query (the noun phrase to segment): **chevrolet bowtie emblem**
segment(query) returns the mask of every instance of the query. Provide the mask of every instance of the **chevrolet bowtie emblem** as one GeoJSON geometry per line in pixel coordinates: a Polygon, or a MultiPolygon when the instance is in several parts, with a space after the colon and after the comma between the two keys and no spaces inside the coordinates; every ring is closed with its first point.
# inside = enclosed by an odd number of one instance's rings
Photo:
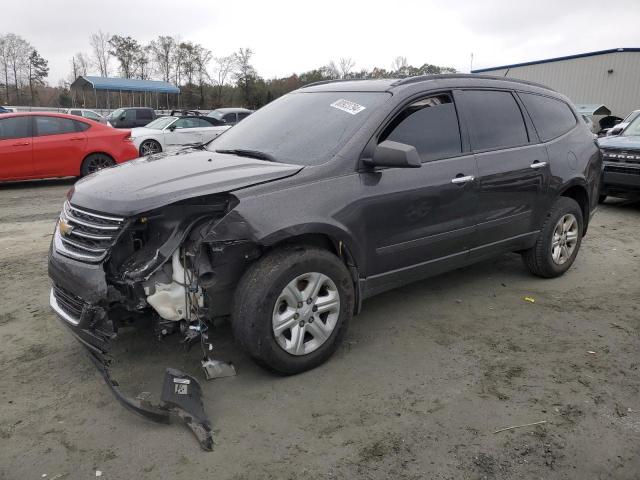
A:
{"type": "Polygon", "coordinates": [[[65,220],[61,218],[58,225],[60,231],[62,235],[67,236],[69,236],[73,230],[73,226],[69,225],[65,220]]]}

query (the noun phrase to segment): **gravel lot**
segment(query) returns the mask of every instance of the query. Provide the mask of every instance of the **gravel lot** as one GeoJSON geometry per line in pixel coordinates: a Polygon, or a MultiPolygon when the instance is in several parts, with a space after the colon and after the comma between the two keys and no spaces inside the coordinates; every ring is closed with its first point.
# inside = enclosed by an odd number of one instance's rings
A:
{"type": "Polygon", "coordinates": [[[155,339],[128,349],[113,372],[127,391],[159,392],[164,366],[179,367],[201,379],[217,442],[214,453],[203,453],[189,431],[180,424],[156,425],[127,412],[116,402],[80,346],[55,319],[48,306],[47,251],[54,222],[71,181],[49,181],[0,186],[0,374],[0,479],[93,479],[99,469],[104,479],[385,478],[474,479],[546,478],[633,479],[640,478],[640,380],[639,307],[640,203],[611,200],[598,211],[574,267],[561,279],[543,280],[528,275],[517,255],[509,255],[390,292],[365,302],[363,314],[355,318],[344,344],[326,365],[296,377],[278,378],[258,368],[234,346],[228,324],[219,326],[218,354],[237,364],[239,376],[206,383],[199,368],[197,348],[187,354],[174,347],[173,339],[160,344],[155,339]],[[546,424],[493,433],[497,429],[545,420],[546,424]]]}

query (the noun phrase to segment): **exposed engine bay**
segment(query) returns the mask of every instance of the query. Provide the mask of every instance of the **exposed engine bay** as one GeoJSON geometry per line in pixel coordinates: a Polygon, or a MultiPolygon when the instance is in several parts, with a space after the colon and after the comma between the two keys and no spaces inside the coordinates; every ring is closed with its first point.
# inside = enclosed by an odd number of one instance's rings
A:
{"type": "Polygon", "coordinates": [[[186,375],[174,369],[170,379],[165,378],[162,403],[154,406],[142,397],[131,400],[124,397],[109,372],[111,342],[115,340],[123,329],[152,321],[153,331],[158,339],[174,334],[181,335],[184,348],[188,349],[199,343],[202,350],[202,366],[208,379],[236,375],[233,365],[213,357],[214,348],[211,339],[214,318],[227,316],[232,301],[233,287],[249,263],[260,255],[260,249],[249,240],[238,240],[242,224],[232,224],[234,240],[228,239],[229,227],[215,229],[230,210],[233,200],[231,195],[217,195],[168,205],[155,211],[127,218],[91,213],[66,202],[54,234],[52,255],[60,255],[75,261],[58,263],[50,261],[50,273],[54,281],[50,304],[87,348],[112,390],[124,405],[156,421],[167,422],[169,412],[177,414],[195,433],[204,449],[209,450],[213,444],[209,424],[200,399],[200,387],[194,377],[188,377],[188,384],[172,383],[186,375]],[[71,284],[80,278],[87,298],[71,293],[78,288],[71,284]],[[191,410],[179,402],[188,398],[191,410]],[[59,268],[67,271],[51,271],[59,268]]]}

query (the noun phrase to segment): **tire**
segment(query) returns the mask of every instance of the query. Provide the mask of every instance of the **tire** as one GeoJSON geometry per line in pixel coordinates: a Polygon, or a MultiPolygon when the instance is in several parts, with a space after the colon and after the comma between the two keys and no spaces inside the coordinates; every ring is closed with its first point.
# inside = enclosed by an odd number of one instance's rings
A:
{"type": "Polygon", "coordinates": [[[354,288],[352,278],[342,261],[331,252],[308,246],[288,246],[271,252],[250,267],[239,282],[234,297],[232,313],[232,326],[235,338],[249,355],[261,366],[284,375],[292,375],[312,369],[326,361],[334,352],[344,336],[353,314],[354,304],[354,288]],[[309,304],[305,300],[313,285],[322,285],[313,302],[309,304]],[[281,325],[292,324],[289,328],[282,328],[278,335],[273,324],[291,316],[290,320],[282,321],[281,325]],[[315,309],[319,305],[321,310],[331,309],[324,312],[315,309]],[[284,289],[293,284],[298,293],[293,288],[284,289]],[[285,344],[291,344],[288,351],[285,344]],[[302,340],[296,344],[295,338],[302,340]],[[336,293],[338,301],[335,305],[336,293]]]}
{"type": "Polygon", "coordinates": [[[80,172],[82,177],[89,175],[98,171],[115,165],[116,163],[113,158],[106,154],[100,153],[95,153],[86,157],[83,162],[81,166],[80,172]]]}
{"type": "Polygon", "coordinates": [[[141,143],[139,150],[139,153],[141,157],[150,155],[162,152],[162,148],[159,142],[152,140],[146,140],[141,143]]]}
{"type": "Polygon", "coordinates": [[[523,252],[523,260],[527,268],[535,275],[545,278],[553,278],[563,275],[572,265],[580,248],[584,227],[582,210],[576,201],[567,197],[559,197],[554,203],[533,247],[523,252]],[[569,223],[571,219],[575,220],[575,227],[564,233],[560,233],[569,223]],[[563,238],[566,250],[562,250],[563,238]],[[558,247],[553,249],[555,239],[558,247]],[[564,219],[561,226],[560,219],[564,219]],[[572,238],[573,242],[568,239],[572,238]]]}

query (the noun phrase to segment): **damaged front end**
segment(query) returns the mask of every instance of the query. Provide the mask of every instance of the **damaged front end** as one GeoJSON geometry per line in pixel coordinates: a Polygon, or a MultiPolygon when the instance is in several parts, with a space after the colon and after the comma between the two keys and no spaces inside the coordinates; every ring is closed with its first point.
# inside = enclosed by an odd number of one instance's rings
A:
{"type": "Polygon", "coordinates": [[[203,349],[202,365],[208,378],[234,375],[233,366],[210,357],[213,348],[209,338],[214,318],[229,314],[233,287],[249,263],[261,254],[259,248],[249,240],[250,236],[243,221],[226,223],[234,226],[217,228],[221,221],[229,215],[236,203],[235,197],[228,194],[216,194],[178,202],[128,218],[91,211],[74,205],[71,198],[66,201],[55,230],[49,257],[49,274],[53,282],[50,298],[51,307],[85,347],[119,401],[128,408],[155,421],[168,422],[171,414],[177,415],[193,430],[204,449],[210,450],[213,444],[210,425],[200,398],[200,386],[195,379],[177,370],[167,369],[160,404],[154,406],[145,395],[132,399],[125,396],[110,375],[111,352],[110,345],[125,328],[153,321],[153,331],[158,338],[175,333],[181,334],[186,348],[200,342],[203,349]]]}

